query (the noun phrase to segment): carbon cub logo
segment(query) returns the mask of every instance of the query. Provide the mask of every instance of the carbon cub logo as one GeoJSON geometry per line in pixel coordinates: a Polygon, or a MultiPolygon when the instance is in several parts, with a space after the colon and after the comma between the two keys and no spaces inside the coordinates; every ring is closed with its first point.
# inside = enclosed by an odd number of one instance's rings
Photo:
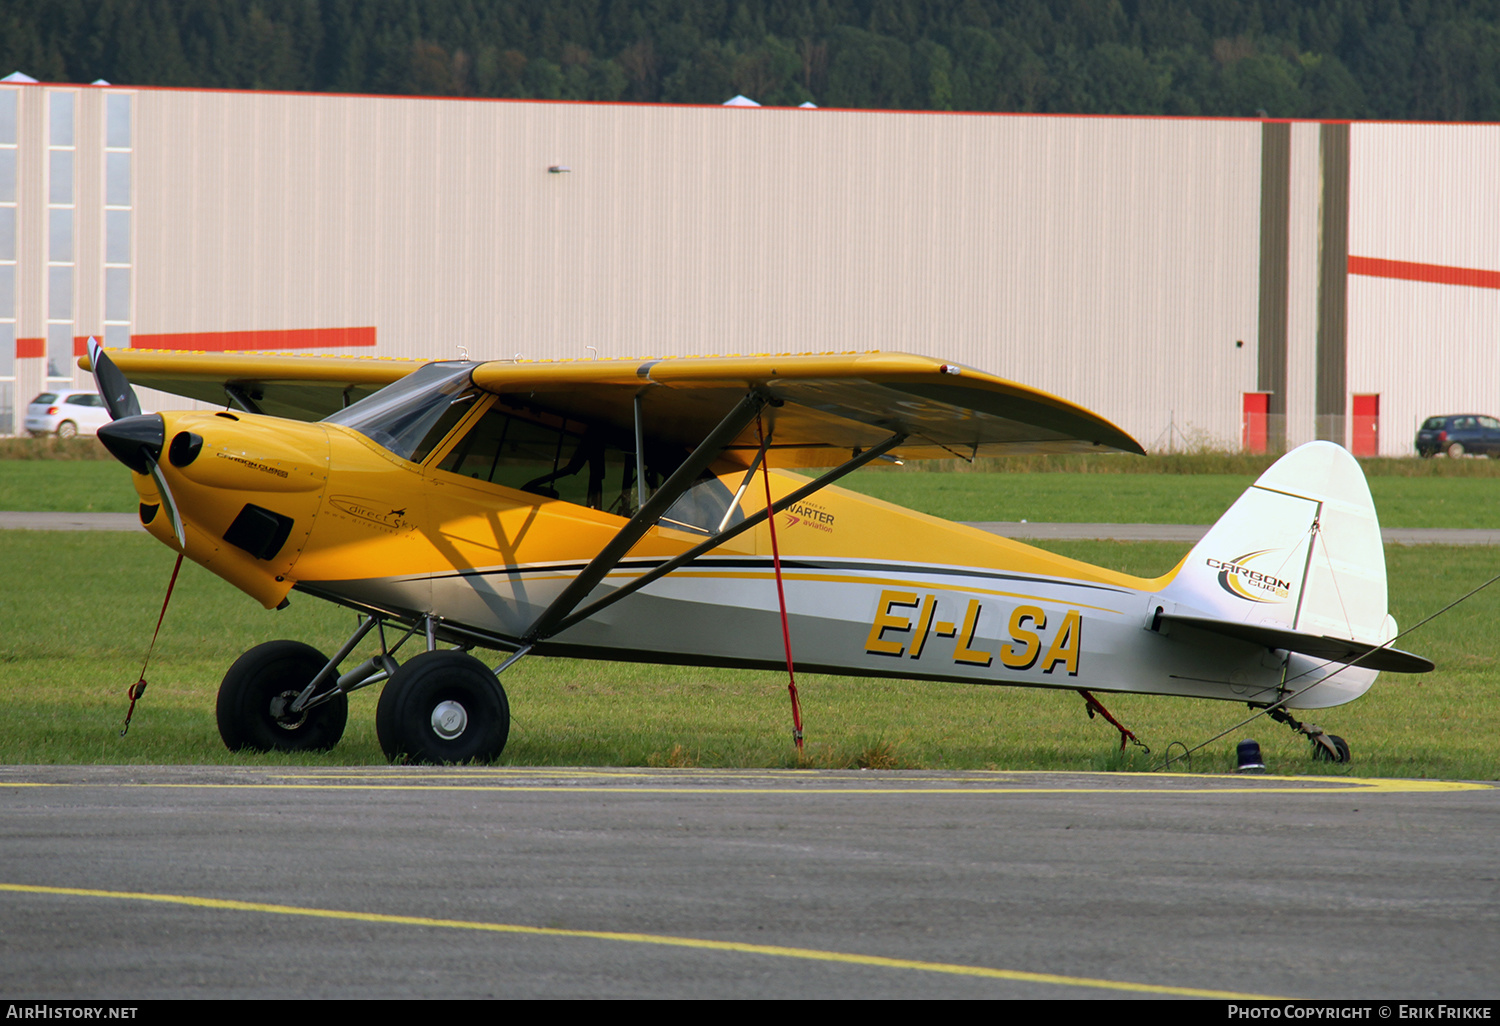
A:
{"type": "Polygon", "coordinates": [[[1218,583],[1227,592],[1236,597],[1255,602],[1270,603],[1285,601],[1290,597],[1292,587],[1291,583],[1265,571],[1256,569],[1251,565],[1262,557],[1282,551],[1275,549],[1265,549],[1244,554],[1225,562],[1211,557],[1205,561],[1209,567],[1218,571],[1218,583]]]}

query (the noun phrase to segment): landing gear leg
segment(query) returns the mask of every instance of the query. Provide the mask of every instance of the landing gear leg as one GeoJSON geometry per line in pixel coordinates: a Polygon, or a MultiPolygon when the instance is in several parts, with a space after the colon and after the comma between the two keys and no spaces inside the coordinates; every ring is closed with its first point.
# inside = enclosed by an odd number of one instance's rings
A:
{"type": "Polygon", "coordinates": [[[1088,715],[1091,719],[1095,717],[1096,712],[1101,715],[1120,732],[1120,750],[1124,752],[1128,741],[1143,749],[1145,754],[1150,754],[1150,748],[1139,740],[1135,734],[1113,717],[1105,707],[1088,691],[1084,689],[1077,689],[1078,693],[1084,698],[1088,715]]]}
{"type": "Polygon", "coordinates": [[[1313,758],[1318,761],[1325,761],[1344,764],[1351,761],[1350,749],[1346,741],[1340,736],[1326,733],[1314,724],[1304,724],[1296,719],[1282,707],[1275,707],[1268,712],[1269,717],[1282,723],[1308,738],[1313,747],[1313,758]]]}
{"type": "Polygon", "coordinates": [[[347,722],[347,693],[388,679],[399,669],[392,654],[419,629],[415,625],[393,646],[387,646],[381,617],[363,618],[351,636],[331,659],[304,643],[286,640],[265,643],[244,653],[227,672],[218,695],[216,715],[222,739],[230,750],[281,751],[327,750],[339,742],[347,722]],[[369,632],[379,628],[381,653],[339,676],[337,667],[369,632]]]}

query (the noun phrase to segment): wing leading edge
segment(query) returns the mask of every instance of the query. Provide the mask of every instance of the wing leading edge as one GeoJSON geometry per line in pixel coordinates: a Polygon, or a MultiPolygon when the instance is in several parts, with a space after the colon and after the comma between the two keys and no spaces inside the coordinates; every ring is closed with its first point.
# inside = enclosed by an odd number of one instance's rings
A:
{"type": "MultiPolygon", "coordinates": [[[[429,361],[379,357],[262,353],[215,353],[122,349],[108,351],[112,360],[135,386],[159,390],[217,405],[249,403],[257,413],[315,422],[414,372],[429,361]]],[[[93,370],[87,355],[78,361],[83,370],[93,370]]]]}

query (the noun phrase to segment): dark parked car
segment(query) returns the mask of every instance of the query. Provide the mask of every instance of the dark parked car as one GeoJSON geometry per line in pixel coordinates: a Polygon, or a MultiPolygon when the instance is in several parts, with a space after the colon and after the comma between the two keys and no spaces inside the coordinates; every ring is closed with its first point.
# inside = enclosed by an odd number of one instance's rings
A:
{"type": "Polygon", "coordinates": [[[1493,417],[1473,414],[1429,417],[1421,426],[1414,442],[1420,457],[1430,457],[1441,451],[1454,458],[1467,454],[1484,455],[1500,455],[1500,421],[1493,417]]]}

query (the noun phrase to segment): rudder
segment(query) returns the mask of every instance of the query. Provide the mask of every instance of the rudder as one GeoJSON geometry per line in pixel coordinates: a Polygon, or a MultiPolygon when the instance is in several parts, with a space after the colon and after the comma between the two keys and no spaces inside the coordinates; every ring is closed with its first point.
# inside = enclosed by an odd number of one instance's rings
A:
{"type": "MultiPolygon", "coordinates": [[[[1305,444],[1278,460],[1229,509],[1192,550],[1160,597],[1168,602],[1167,614],[1246,626],[1242,635],[1260,630],[1272,638],[1268,645],[1308,654],[1317,646],[1296,647],[1290,634],[1276,643],[1275,632],[1288,632],[1309,638],[1345,639],[1361,646],[1379,646],[1395,635],[1395,624],[1388,614],[1384,551],[1377,515],[1361,468],[1343,447],[1322,441],[1305,444]]],[[[1293,691],[1304,691],[1291,704],[1304,708],[1338,704],[1359,696],[1373,683],[1377,672],[1364,666],[1322,668],[1320,659],[1294,654],[1288,671],[1302,682],[1288,684],[1293,691]]]]}

